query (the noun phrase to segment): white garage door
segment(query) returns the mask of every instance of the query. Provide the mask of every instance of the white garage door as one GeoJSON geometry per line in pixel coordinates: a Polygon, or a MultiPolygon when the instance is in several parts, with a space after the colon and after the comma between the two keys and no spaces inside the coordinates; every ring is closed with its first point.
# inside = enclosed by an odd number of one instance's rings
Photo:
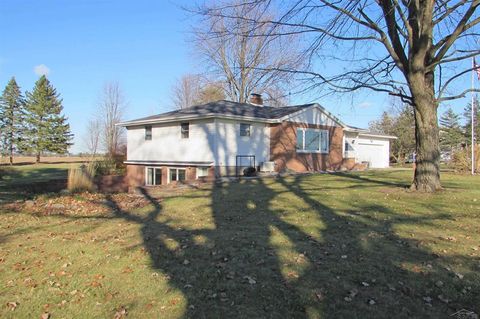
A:
{"type": "Polygon", "coordinates": [[[356,153],[356,157],[357,162],[369,162],[371,168],[385,168],[389,166],[389,151],[385,144],[365,143],[360,143],[355,147],[356,153]]]}

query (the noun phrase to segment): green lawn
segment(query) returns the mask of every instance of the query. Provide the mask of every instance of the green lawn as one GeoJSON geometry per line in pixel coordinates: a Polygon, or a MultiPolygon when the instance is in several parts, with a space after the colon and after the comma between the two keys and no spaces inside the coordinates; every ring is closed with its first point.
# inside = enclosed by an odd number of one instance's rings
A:
{"type": "Polygon", "coordinates": [[[246,181],[184,192],[173,196],[165,196],[160,192],[146,194],[109,196],[86,194],[59,197],[43,196],[25,205],[9,204],[0,216],[0,318],[37,318],[46,311],[53,318],[112,318],[123,310],[132,318],[445,318],[462,309],[480,313],[480,178],[447,174],[442,175],[445,191],[434,194],[418,194],[405,191],[413,173],[406,170],[386,170],[347,174],[306,176],[246,181]]]}
{"type": "Polygon", "coordinates": [[[39,186],[34,189],[40,192],[42,188],[49,183],[53,183],[67,179],[68,175],[68,169],[71,168],[78,167],[81,163],[62,163],[42,164],[14,165],[15,166],[4,165],[0,166],[0,201],[6,201],[14,199],[20,199],[24,196],[26,192],[37,185],[39,186]]]}

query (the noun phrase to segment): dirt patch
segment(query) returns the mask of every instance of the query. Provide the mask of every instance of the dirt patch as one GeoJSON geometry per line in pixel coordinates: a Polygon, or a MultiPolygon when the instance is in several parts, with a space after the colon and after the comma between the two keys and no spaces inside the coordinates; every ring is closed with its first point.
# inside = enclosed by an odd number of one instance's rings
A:
{"type": "Polygon", "coordinates": [[[115,210],[130,210],[143,207],[148,205],[149,201],[143,196],[135,194],[128,194],[124,193],[120,194],[107,195],[98,193],[90,193],[86,192],[77,194],[54,196],[40,196],[32,200],[20,201],[3,205],[3,208],[12,211],[26,211],[40,216],[55,215],[84,216],[103,215],[108,214],[115,210]]]}

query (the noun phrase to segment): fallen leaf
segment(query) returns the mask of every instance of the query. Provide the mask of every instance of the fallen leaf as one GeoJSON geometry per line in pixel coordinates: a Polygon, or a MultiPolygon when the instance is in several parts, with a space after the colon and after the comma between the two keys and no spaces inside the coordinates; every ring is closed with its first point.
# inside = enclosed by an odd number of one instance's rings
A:
{"type": "Polygon", "coordinates": [[[133,271],[133,269],[127,266],[128,267],[125,267],[122,271],[122,273],[132,273],[133,271]]]}
{"type": "Polygon", "coordinates": [[[121,306],[116,312],[114,316],[114,319],[120,319],[126,317],[127,313],[127,309],[123,306],[121,306]]]}
{"type": "Polygon", "coordinates": [[[432,302],[432,298],[428,296],[424,297],[423,296],[423,300],[427,303],[431,303],[432,302]]]}
{"type": "Polygon", "coordinates": [[[51,315],[49,315],[51,314],[46,312],[44,313],[40,316],[40,319],[49,319],[51,315]]]}
{"type": "Polygon", "coordinates": [[[323,301],[325,297],[323,292],[321,292],[323,291],[318,289],[314,291],[314,294],[315,296],[318,301],[323,301]]]}
{"type": "Polygon", "coordinates": [[[18,303],[16,302],[7,302],[7,307],[12,311],[14,311],[18,305],[18,303]]]}
{"type": "Polygon", "coordinates": [[[438,299],[443,302],[445,303],[449,303],[450,301],[451,300],[442,295],[438,295],[438,299]]]}
{"type": "Polygon", "coordinates": [[[249,284],[253,285],[256,284],[256,279],[255,281],[252,277],[248,276],[244,276],[243,278],[247,280],[249,284]]]}

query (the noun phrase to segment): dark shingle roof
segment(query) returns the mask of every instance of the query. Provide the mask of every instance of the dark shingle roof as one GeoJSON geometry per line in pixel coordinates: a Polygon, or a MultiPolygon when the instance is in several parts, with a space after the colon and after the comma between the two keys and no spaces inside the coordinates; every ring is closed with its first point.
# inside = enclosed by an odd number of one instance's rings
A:
{"type": "Polygon", "coordinates": [[[124,124],[128,124],[137,122],[161,120],[180,118],[185,117],[198,116],[199,118],[207,116],[222,116],[226,117],[230,116],[234,117],[239,116],[267,120],[271,120],[278,119],[290,114],[311,106],[315,104],[309,104],[293,106],[280,107],[258,106],[246,103],[239,103],[223,100],[218,101],[200,105],[192,106],[192,107],[141,118],[125,122],[124,124]]]}

